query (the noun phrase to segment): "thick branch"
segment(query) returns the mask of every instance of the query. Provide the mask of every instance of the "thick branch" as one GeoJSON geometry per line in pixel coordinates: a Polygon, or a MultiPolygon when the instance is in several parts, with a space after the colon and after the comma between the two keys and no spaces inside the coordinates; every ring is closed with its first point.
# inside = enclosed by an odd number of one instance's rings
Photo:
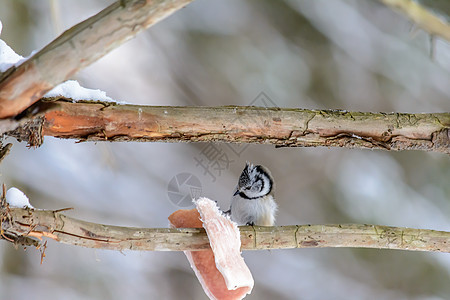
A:
{"type": "MultiPolygon", "coordinates": [[[[194,228],[134,228],[97,224],[83,221],[68,217],[58,212],[51,211],[2,207],[2,237],[13,242],[17,240],[31,237],[38,238],[47,237],[62,243],[93,248],[116,250],[173,251],[190,250],[200,250],[209,248],[209,241],[204,229],[194,228]]],[[[450,252],[450,232],[382,226],[368,225],[295,225],[293,226],[263,227],[256,227],[244,226],[240,227],[242,250],[282,249],[295,248],[348,247],[450,252]]]]}
{"type": "Polygon", "coordinates": [[[444,20],[444,18],[439,16],[435,14],[431,11],[427,9],[416,1],[410,0],[378,0],[387,5],[391,7],[400,11],[413,21],[416,24],[422,28],[430,34],[434,36],[438,36],[450,42],[450,24],[444,20]]]}
{"type": "Polygon", "coordinates": [[[90,141],[168,141],[207,142],[214,141],[244,143],[260,143],[273,144],[280,147],[299,146],[317,146],[398,150],[422,150],[440,152],[450,154],[450,113],[417,114],[399,113],[369,113],[328,110],[285,109],[275,108],[247,107],[188,107],[120,105],[114,103],[90,102],[75,102],[60,100],[38,102],[30,111],[45,111],[39,122],[35,120],[28,126],[22,126],[10,134],[22,140],[35,141],[40,141],[41,135],[90,141]]]}
{"type": "Polygon", "coordinates": [[[194,0],[122,0],[113,4],[94,16],[78,24],[65,32],[18,67],[12,68],[0,75],[0,118],[15,116],[38,100],[48,91],[56,85],[67,79],[81,69],[97,60],[110,51],[133,37],[138,33],[161,20],[194,0]]]}

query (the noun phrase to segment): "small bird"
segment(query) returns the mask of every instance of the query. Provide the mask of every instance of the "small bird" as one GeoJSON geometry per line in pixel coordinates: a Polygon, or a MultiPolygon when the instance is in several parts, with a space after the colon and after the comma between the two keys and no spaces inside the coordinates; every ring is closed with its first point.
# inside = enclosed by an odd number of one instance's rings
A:
{"type": "Polygon", "coordinates": [[[240,225],[274,226],[275,214],[277,210],[277,205],[274,198],[274,182],[269,170],[260,164],[255,166],[247,162],[245,167],[239,178],[237,187],[231,204],[230,209],[227,213],[231,214],[231,219],[240,225]]]}

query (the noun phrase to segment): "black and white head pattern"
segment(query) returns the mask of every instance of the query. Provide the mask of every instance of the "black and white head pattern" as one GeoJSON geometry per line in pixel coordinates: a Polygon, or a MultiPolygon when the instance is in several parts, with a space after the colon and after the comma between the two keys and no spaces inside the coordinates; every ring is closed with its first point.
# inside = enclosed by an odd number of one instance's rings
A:
{"type": "Polygon", "coordinates": [[[260,165],[255,166],[247,162],[245,167],[239,178],[237,190],[235,194],[239,194],[242,198],[249,199],[255,199],[263,197],[271,192],[273,187],[273,181],[271,176],[268,170],[264,167],[260,165]]]}

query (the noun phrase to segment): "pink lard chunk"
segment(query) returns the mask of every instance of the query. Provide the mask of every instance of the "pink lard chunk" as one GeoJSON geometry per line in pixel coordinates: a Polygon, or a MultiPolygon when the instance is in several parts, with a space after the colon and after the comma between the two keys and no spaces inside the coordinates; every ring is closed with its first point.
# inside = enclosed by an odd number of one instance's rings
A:
{"type": "Polygon", "coordinates": [[[201,198],[195,202],[198,210],[179,210],[174,213],[168,218],[172,225],[178,228],[189,227],[199,228],[203,226],[206,230],[210,241],[211,249],[203,251],[184,251],[189,261],[205,292],[210,299],[241,299],[251,292],[254,284],[253,278],[240,253],[240,235],[236,224],[223,215],[219,210],[214,202],[206,198],[201,198]]]}
{"type": "Polygon", "coordinates": [[[242,287],[253,287],[254,283],[251,273],[244,261],[241,255],[240,249],[241,245],[239,230],[236,223],[227,218],[218,208],[216,203],[206,198],[199,198],[195,203],[202,219],[203,225],[208,235],[215,258],[216,266],[224,277],[228,289],[231,290],[242,287]]]}

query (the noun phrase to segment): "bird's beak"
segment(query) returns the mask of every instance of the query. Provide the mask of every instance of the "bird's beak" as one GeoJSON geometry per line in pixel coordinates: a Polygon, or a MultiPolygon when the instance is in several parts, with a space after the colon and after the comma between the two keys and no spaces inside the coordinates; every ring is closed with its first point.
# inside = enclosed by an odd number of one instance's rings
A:
{"type": "Polygon", "coordinates": [[[239,192],[239,189],[236,189],[235,193],[232,195],[235,196],[238,194],[239,194],[240,190],[239,192]]]}

